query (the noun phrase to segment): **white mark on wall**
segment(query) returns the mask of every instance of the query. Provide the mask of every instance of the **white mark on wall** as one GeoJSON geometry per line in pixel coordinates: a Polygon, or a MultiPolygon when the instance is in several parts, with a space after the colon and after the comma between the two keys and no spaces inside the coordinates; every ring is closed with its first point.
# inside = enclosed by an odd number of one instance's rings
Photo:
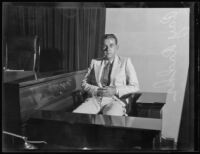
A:
{"type": "Polygon", "coordinates": [[[165,24],[168,25],[169,29],[169,33],[168,40],[173,40],[173,44],[169,45],[168,47],[161,51],[161,55],[169,60],[170,63],[167,70],[163,70],[156,73],[156,76],[161,80],[156,82],[153,85],[154,88],[167,88],[167,92],[168,94],[172,94],[173,101],[175,102],[176,100],[177,92],[175,89],[175,84],[176,66],[176,60],[177,50],[177,46],[178,45],[174,44],[175,39],[179,39],[188,35],[189,29],[190,28],[186,27],[177,28],[177,16],[181,13],[185,13],[183,14],[184,16],[186,12],[182,11],[183,10],[180,10],[176,11],[172,11],[168,12],[165,16],[164,15],[160,21],[161,24],[165,24]]]}
{"type": "Polygon", "coordinates": [[[167,88],[167,93],[172,94],[173,96],[173,101],[176,101],[176,90],[174,89],[175,87],[175,80],[176,68],[175,70],[176,62],[176,53],[177,55],[176,45],[171,45],[173,46],[170,46],[162,51],[161,54],[164,57],[169,59],[170,63],[170,65],[169,65],[167,70],[163,70],[156,73],[156,77],[157,76],[160,78],[166,78],[168,79],[163,79],[154,83],[153,86],[155,88],[167,88]]]}
{"type": "Polygon", "coordinates": [[[160,21],[160,23],[164,24],[168,24],[169,28],[170,28],[170,32],[172,35],[168,37],[169,40],[174,39],[179,39],[187,35],[188,35],[189,27],[187,27],[177,28],[177,16],[180,14],[184,15],[188,13],[184,10],[185,11],[180,10],[178,11],[171,11],[166,14],[160,21]]]}

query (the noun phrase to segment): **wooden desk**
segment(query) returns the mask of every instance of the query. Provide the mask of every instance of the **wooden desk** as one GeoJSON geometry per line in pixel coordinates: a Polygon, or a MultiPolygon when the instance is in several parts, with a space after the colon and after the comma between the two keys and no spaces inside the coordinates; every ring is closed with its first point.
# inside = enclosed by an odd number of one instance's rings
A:
{"type": "Polygon", "coordinates": [[[155,118],[162,119],[162,108],[166,102],[167,93],[160,93],[146,92],[142,92],[140,96],[136,102],[137,113],[135,114],[139,117],[144,117],[155,118]]]}
{"type": "MultiPolygon", "coordinates": [[[[41,111],[41,110],[36,113],[27,121],[26,134],[31,140],[42,140],[46,141],[50,145],[56,145],[61,148],[65,149],[70,148],[76,148],[78,149],[86,147],[92,149],[127,149],[136,149],[133,147],[139,147],[144,150],[145,149],[152,149],[154,145],[154,140],[160,133],[162,126],[162,119],[146,118],[137,117],[119,116],[112,116],[104,115],[71,113],[67,112],[51,111],[41,111]]],[[[50,146],[45,146],[46,148],[50,146]]]]}
{"type": "Polygon", "coordinates": [[[79,149],[86,147],[93,149],[136,149],[133,147],[140,147],[143,149],[148,148],[152,149],[154,140],[160,134],[162,126],[162,118],[159,113],[165,102],[166,94],[156,93],[142,93],[136,102],[137,106],[137,115],[133,117],[99,115],[87,114],[70,113],[70,110],[73,105],[71,94],[72,91],[80,88],[80,82],[86,71],[82,71],[57,75],[51,77],[41,78],[37,80],[31,79],[33,80],[25,81],[22,79],[5,83],[5,88],[4,117],[3,128],[8,131],[26,136],[31,140],[44,140],[48,142],[46,149],[52,145],[56,145],[53,147],[65,147],[62,149],[68,149],[72,148],[79,149]]]}
{"type": "Polygon", "coordinates": [[[64,111],[70,110],[73,106],[73,102],[71,94],[74,89],[80,88],[80,82],[86,72],[85,69],[81,71],[74,72],[68,73],[64,73],[56,75],[51,76],[42,74],[38,74],[38,80],[35,80],[34,74],[33,76],[31,72],[27,74],[20,73],[20,76],[18,72],[8,73],[6,76],[11,78],[7,78],[7,82],[4,83],[4,89],[5,99],[3,102],[3,130],[19,134],[23,134],[23,127],[25,123],[34,112],[41,109],[52,110],[66,110],[64,111]],[[17,76],[9,76],[14,73],[17,76]]]}
{"type": "Polygon", "coordinates": [[[135,117],[129,116],[114,116],[89,114],[85,114],[64,112],[40,111],[33,115],[28,122],[27,127],[27,135],[31,138],[40,140],[42,139],[48,142],[49,145],[44,146],[41,150],[48,151],[53,149],[49,147],[54,147],[54,150],[63,150],[63,151],[71,149],[82,150],[85,148],[92,150],[122,150],[126,151],[145,150],[150,150],[154,149],[159,146],[159,136],[161,132],[162,126],[162,118],[160,115],[161,110],[166,100],[166,93],[154,93],[142,92],[139,98],[136,102],[137,106],[137,114],[135,117]]]}

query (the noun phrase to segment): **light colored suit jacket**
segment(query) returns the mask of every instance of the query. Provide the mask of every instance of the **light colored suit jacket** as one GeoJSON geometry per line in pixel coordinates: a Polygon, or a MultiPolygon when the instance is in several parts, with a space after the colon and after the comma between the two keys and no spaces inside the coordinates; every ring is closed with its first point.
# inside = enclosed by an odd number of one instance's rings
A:
{"type": "MultiPolygon", "coordinates": [[[[126,94],[133,93],[139,91],[139,85],[136,73],[133,65],[130,59],[131,58],[120,57],[116,55],[113,62],[113,65],[110,78],[110,86],[115,86],[118,92],[118,96],[120,97],[126,94]]],[[[102,87],[102,85],[100,81],[102,73],[104,66],[104,62],[105,62],[102,57],[101,59],[92,59],[91,63],[85,76],[82,82],[82,86],[83,90],[87,91],[90,95],[95,96],[97,93],[97,89],[100,87],[102,87]]]]}

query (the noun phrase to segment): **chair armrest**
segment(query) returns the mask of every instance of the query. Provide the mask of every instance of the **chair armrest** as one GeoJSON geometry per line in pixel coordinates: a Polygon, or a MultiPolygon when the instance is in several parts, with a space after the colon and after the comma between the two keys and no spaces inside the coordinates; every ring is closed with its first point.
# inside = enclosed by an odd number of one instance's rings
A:
{"type": "Polygon", "coordinates": [[[131,98],[137,100],[141,95],[141,93],[131,93],[124,95],[121,97],[120,98],[120,99],[124,99],[131,98]]]}
{"type": "Polygon", "coordinates": [[[122,100],[126,105],[126,111],[129,116],[136,116],[137,114],[137,107],[136,103],[137,99],[141,96],[141,93],[131,93],[124,95],[121,97],[120,96],[120,100],[122,100]],[[129,102],[128,104],[126,100],[127,100],[127,98],[129,102]]]}

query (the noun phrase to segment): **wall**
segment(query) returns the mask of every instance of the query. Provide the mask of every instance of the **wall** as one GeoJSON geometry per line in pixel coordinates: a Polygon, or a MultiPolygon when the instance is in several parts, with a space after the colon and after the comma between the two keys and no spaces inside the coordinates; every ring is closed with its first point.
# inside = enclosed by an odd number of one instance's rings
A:
{"type": "Polygon", "coordinates": [[[133,63],[135,67],[140,85],[141,91],[162,92],[167,92],[168,94],[166,104],[163,109],[163,114],[162,137],[165,138],[174,138],[176,143],[177,141],[180,123],[184,95],[188,70],[189,64],[189,8],[107,8],[106,17],[106,33],[112,33],[116,34],[119,40],[119,55],[124,56],[131,57],[133,63]]]}

